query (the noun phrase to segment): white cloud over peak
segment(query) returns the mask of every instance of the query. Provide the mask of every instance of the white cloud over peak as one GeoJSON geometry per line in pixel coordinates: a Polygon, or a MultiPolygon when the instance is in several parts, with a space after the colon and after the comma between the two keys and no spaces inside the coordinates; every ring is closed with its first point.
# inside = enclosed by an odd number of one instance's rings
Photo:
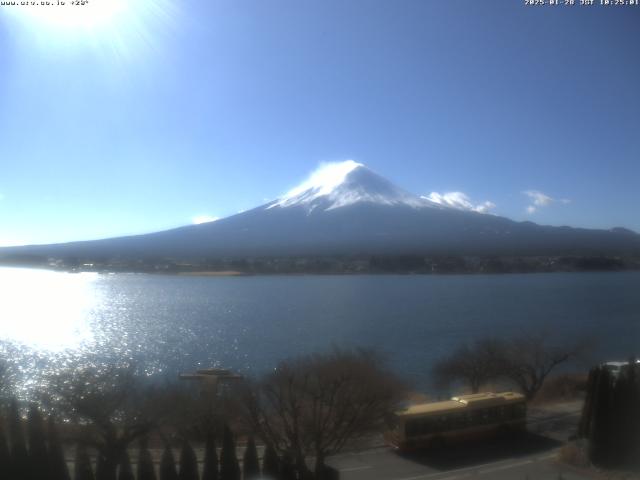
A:
{"type": "Polygon", "coordinates": [[[481,213],[489,213],[490,210],[495,208],[496,204],[490,201],[485,201],[475,207],[474,211],[481,213]]]}
{"type": "Polygon", "coordinates": [[[569,199],[557,199],[550,196],[540,191],[536,190],[528,190],[521,192],[529,198],[531,203],[526,208],[526,213],[532,214],[539,210],[542,207],[547,207],[555,203],[567,204],[571,202],[569,199]]]}
{"type": "Polygon", "coordinates": [[[547,206],[554,202],[554,199],[547,195],[539,191],[535,190],[529,190],[522,192],[530,198],[535,206],[547,206]]]}
{"type": "Polygon", "coordinates": [[[208,215],[199,215],[193,218],[192,219],[192,223],[195,224],[201,224],[206,223],[213,222],[219,219],[219,217],[208,215]]]}
{"type": "Polygon", "coordinates": [[[334,188],[342,183],[347,175],[354,169],[364,165],[353,160],[348,160],[339,162],[322,163],[305,181],[298,186],[288,192],[281,200],[295,197],[311,189],[315,190],[317,195],[324,195],[330,193],[334,188]]]}
{"type": "Polygon", "coordinates": [[[443,194],[436,192],[431,192],[429,195],[421,197],[438,204],[462,210],[474,211],[480,213],[489,213],[490,210],[497,206],[492,201],[487,201],[477,204],[473,204],[469,196],[462,192],[447,192],[443,194]]]}

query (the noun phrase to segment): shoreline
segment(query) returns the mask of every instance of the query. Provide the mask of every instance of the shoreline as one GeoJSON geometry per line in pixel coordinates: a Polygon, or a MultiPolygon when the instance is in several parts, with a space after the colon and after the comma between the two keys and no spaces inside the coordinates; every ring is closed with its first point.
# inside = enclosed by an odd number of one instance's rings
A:
{"type": "Polygon", "coordinates": [[[245,272],[237,270],[185,270],[181,271],[161,270],[125,269],[103,269],[63,268],[44,265],[0,264],[0,269],[30,269],[73,274],[88,273],[96,273],[102,275],[127,274],[138,274],[195,277],[243,277],[266,276],[463,276],[479,276],[488,275],[492,276],[515,275],[553,274],[564,273],[613,273],[640,272],[640,266],[629,266],[625,268],[603,269],[570,269],[512,270],[507,271],[487,270],[437,271],[369,270],[351,271],[347,270],[325,271],[259,271],[245,272]]]}
{"type": "MultiPolygon", "coordinates": [[[[229,271],[186,271],[173,273],[169,273],[169,275],[186,276],[192,276],[215,277],[240,276],[253,275],[248,273],[244,272],[228,270],[229,271]]],[[[156,273],[163,274],[163,272],[158,272],[156,273]]],[[[148,273],[150,272],[139,272],[142,273],[148,273]]]]}

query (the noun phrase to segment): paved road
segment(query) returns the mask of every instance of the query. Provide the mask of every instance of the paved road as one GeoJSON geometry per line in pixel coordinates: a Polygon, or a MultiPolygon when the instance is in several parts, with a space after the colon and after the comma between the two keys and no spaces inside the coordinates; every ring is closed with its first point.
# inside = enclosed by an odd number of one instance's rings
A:
{"type": "Polygon", "coordinates": [[[382,448],[364,452],[331,458],[330,464],[339,470],[341,480],[452,480],[481,478],[485,479],[506,480],[586,480],[592,478],[581,474],[555,461],[557,452],[553,450],[524,457],[513,458],[476,464],[471,466],[442,470],[436,466],[422,463],[413,459],[401,456],[387,449],[382,448]]]}
{"type": "Polygon", "coordinates": [[[385,447],[379,447],[357,452],[340,455],[331,458],[328,463],[339,470],[341,480],[454,480],[479,478],[501,480],[583,480],[592,478],[559,463],[555,460],[560,447],[575,430],[579,415],[579,405],[573,404],[551,409],[531,409],[529,416],[529,433],[516,442],[500,441],[477,443],[472,445],[453,447],[440,452],[425,452],[417,454],[401,454],[385,447]]]}
{"type": "Polygon", "coordinates": [[[529,407],[527,417],[528,431],[539,434],[565,443],[569,438],[577,432],[577,428],[581,413],[582,407],[582,402],[567,402],[541,407],[529,407]]]}

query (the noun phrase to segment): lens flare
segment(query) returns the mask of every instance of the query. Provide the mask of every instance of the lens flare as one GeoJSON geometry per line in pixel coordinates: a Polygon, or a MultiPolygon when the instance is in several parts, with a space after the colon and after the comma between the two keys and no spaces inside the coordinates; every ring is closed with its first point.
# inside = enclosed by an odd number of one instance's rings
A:
{"type": "Polygon", "coordinates": [[[61,51],[89,48],[97,51],[102,55],[106,54],[124,58],[131,56],[133,52],[151,50],[159,41],[163,33],[171,29],[180,11],[168,0],[12,0],[12,5],[3,7],[0,13],[10,25],[18,28],[15,33],[21,32],[25,35],[18,38],[27,40],[29,44],[34,44],[46,51],[56,50],[61,51]]]}
{"type": "Polygon", "coordinates": [[[65,30],[78,30],[93,31],[109,26],[131,11],[131,1],[123,0],[50,0],[46,1],[36,0],[15,2],[19,4],[13,7],[17,13],[24,17],[37,23],[41,27],[55,28],[65,30]]]}

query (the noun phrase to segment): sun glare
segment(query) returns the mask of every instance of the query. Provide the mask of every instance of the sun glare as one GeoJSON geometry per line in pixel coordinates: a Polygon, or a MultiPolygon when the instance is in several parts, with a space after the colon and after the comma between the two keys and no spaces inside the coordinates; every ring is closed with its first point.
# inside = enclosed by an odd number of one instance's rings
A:
{"type": "Polygon", "coordinates": [[[87,319],[99,296],[94,287],[97,274],[93,273],[71,274],[57,272],[22,269],[2,268],[0,272],[0,294],[3,300],[0,304],[0,339],[43,349],[54,351],[77,347],[84,342],[90,341],[93,335],[87,319]]]}
{"type": "Polygon", "coordinates": [[[94,31],[109,26],[125,15],[130,9],[132,0],[54,0],[42,1],[35,1],[19,2],[22,4],[15,7],[22,16],[36,22],[41,26],[66,30],[77,30],[94,31]]]}
{"type": "Polygon", "coordinates": [[[45,50],[76,48],[89,48],[98,52],[105,58],[127,59],[137,52],[147,52],[154,49],[164,37],[164,33],[173,28],[181,10],[168,0],[15,0],[15,4],[3,9],[0,14],[6,13],[9,20],[19,26],[27,34],[21,37],[45,50]]]}

